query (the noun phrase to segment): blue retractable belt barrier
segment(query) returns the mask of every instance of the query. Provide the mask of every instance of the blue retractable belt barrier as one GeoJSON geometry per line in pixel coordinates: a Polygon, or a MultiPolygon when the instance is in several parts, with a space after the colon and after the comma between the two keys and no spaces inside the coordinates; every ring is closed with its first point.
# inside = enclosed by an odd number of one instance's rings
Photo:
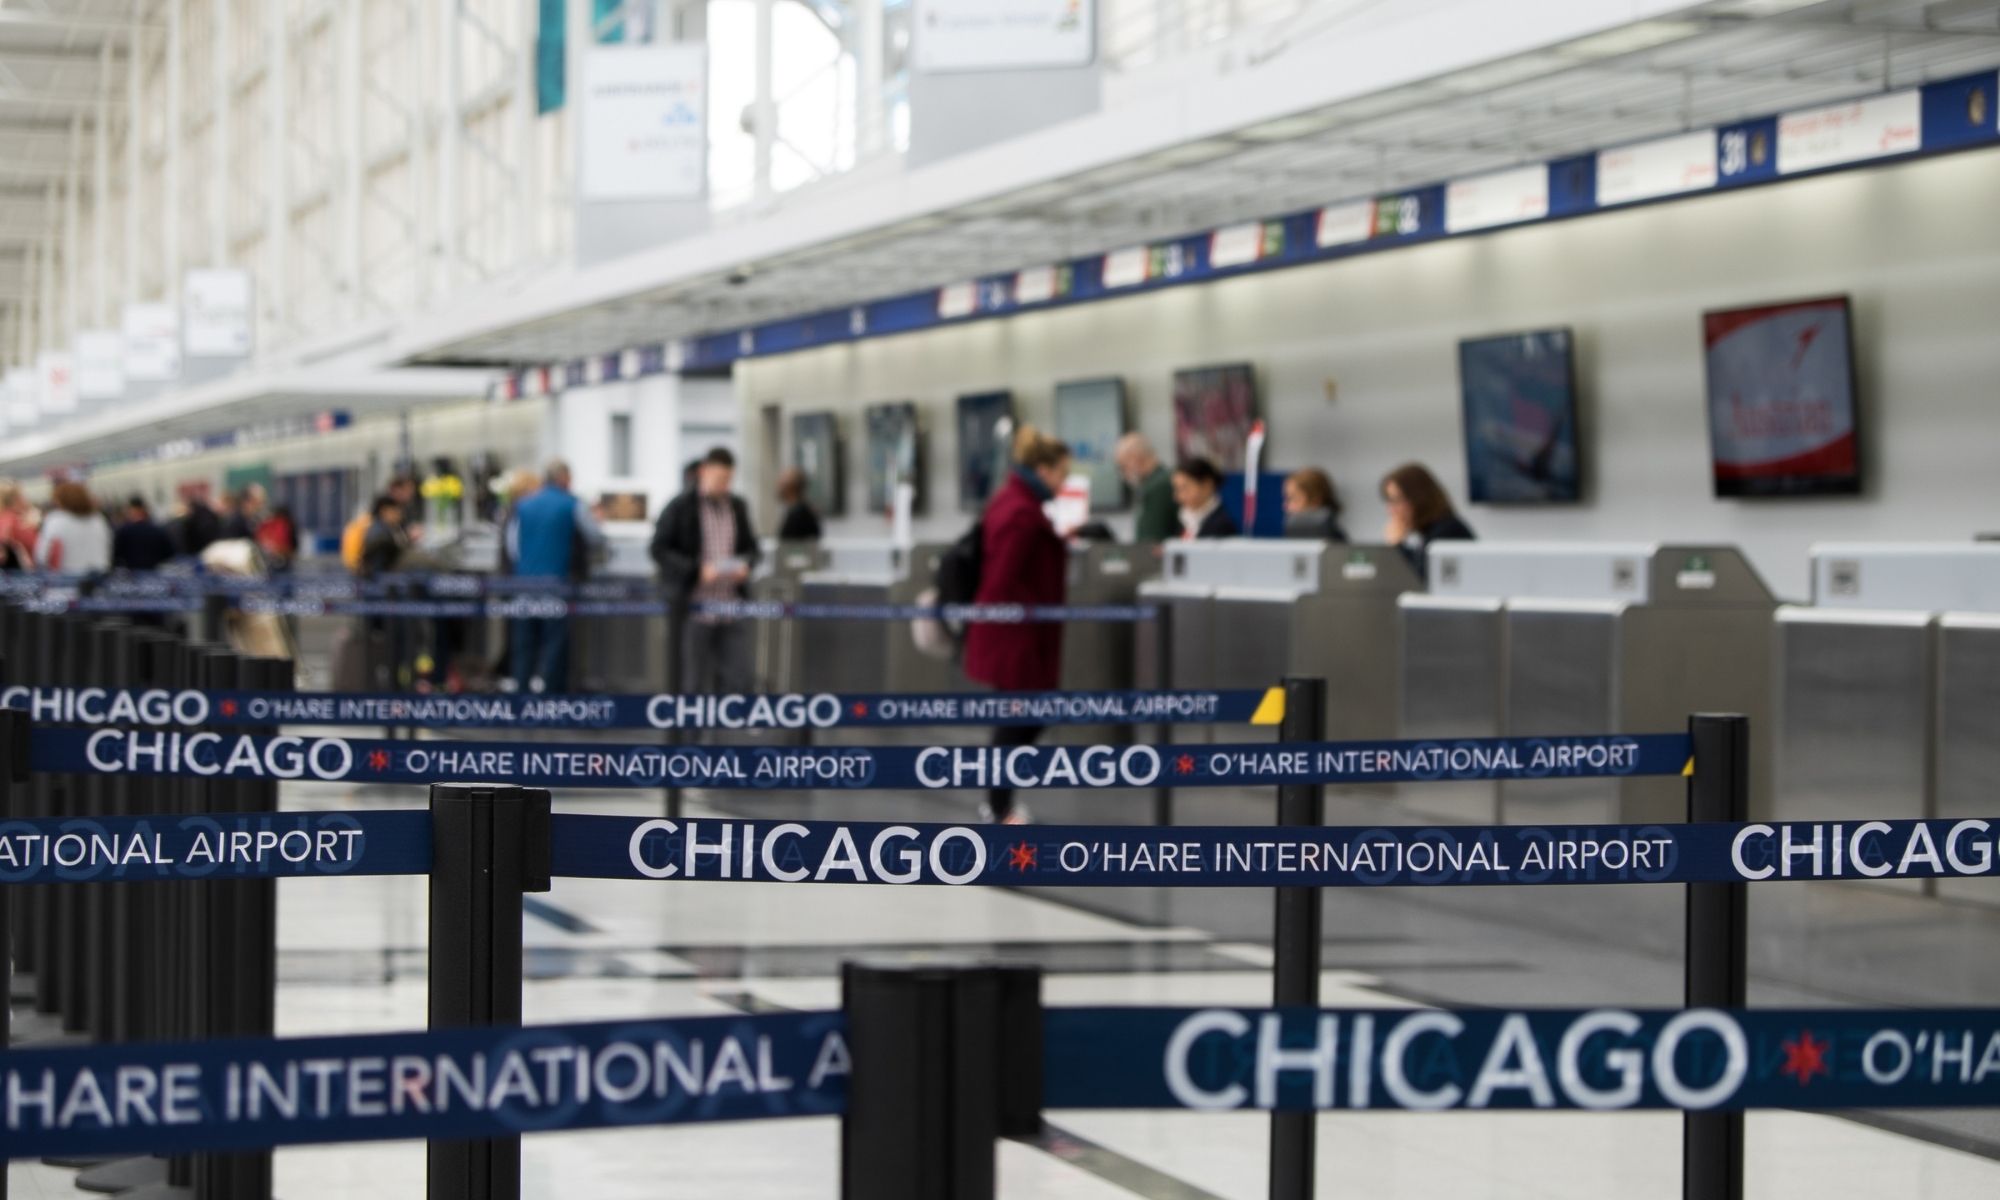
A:
{"type": "Polygon", "coordinates": [[[837,747],[666,747],[605,744],[436,742],[109,729],[37,729],[32,736],[32,771],[402,783],[502,780],[525,786],[623,788],[676,786],[748,790],[874,789],[883,790],[1206,787],[1681,774],[1691,766],[1689,737],[1681,734],[1383,742],[1216,745],[837,747]]]}
{"type": "Polygon", "coordinates": [[[1155,1008],[1046,1009],[1044,1103],[1047,1108],[1348,1109],[1708,1109],[1989,1106],[2000,1103],[2000,1010],[1464,1010],[1266,1010],[1155,1008]]]}
{"type": "Polygon", "coordinates": [[[405,810],[84,817],[0,821],[0,884],[83,882],[140,882],[169,879],[222,879],[299,876],[425,874],[432,869],[431,813],[405,810]]]}
{"type": "MultiPolygon", "coordinates": [[[[1059,1008],[1043,1010],[1043,1107],[1050,1109],[1490,1109],[1595,1110],[1995,1106],[2000,1103],[2000,1010],[1551,1010],[1059,1008]]],[[[851,1069],[839,1012],[728,1016],[289,1039],[255,1039],[10,1051],[0,1069],[0,1114],[7,1156],[233,1149],[318,1142],[490,1137],[584,1128],[839,1114],[851,1069]]]]}
{"type": "Polygon", "coordinates": [[[8,1157],[162,1151],[176,1153],[320,1142],[495,1137],[534,1131],[831,1114],[842,1109],[849,1063],[837,1012],[703,1017],[525,1027],[477,1027],[424,1032],[288,1039],[243,1039],[8,1052],[0,1069],[1,1142],[8,1157]]]}
{"type": "Polygon", "coordinates": [[[1048,886],[1337,887],[1616,884],[1989,876],[2000,872],[1994,825],[1984,820],[1626,826],[1266,827],[1002,826],[714,819],[676,820],[557,814],[552,830],[552,873],[557,876],[768,882],[1048,886]]]}
{"type": "Polygon", "coordinates": [[[0,706],[28,711],[37,721],[59,724],[185,726],[267,726],[279,723],[334,725],[408,725],[537,729],[791,729],[1025,724],[1244,723],[1275,725],[1283,716],[1284,690],[1047,692],[1021,693],[678,695],[674,694],[446,695],[226,691],[0,686],[0,706]]]}
{"type": "MultiPolygon", "coordinates": [[[[1975,878],[2000,874],[2000,846],[1994,823],[1978,819],[1622,826],[1260,827],[1009,826],[713,819],[677,820],[556,813],[551,821],[551,872],[554,876],[650,880],[965,886],[1401,887],[1787,881],[1887,878],[1975,878]]],[[[423,811],[343,811],[0,821],[0,884],[427,873],[432,867],[431,814],[423,811]]]]}

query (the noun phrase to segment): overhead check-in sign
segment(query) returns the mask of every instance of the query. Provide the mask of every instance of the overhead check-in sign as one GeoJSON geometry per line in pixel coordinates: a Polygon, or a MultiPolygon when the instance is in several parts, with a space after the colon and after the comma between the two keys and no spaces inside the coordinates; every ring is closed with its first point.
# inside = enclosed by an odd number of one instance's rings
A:
{"type": "Polygon", "coordinates": [[[184,285],[184,352],[188,358],[235,358],[248,356],[252,350],[253,288],[249,272],[224,268],[205,268],[187,272],[184,285]]]}
{"type": "Polygon", "coordinates": [[[695,199],[706,193],[707,139],[706,135],[707,59],[705,47],[697,42],[659,45],[605,46],[590,50],[584,57],[579,153],[582,197],[588,201],[695,199]]]}
{"type": "Polygon", "coordinates": [[[174,381],[180,374],[180,343],[178,313],[172,305],[158,303],[126,305],[122,318],[123,378],[130,383],[162,383],[174,381]]]}
{"type": "Polygon", "coordinates": [[[125,389],[124,353],[123,340],[117,331],[110,330],[82,330],[75,337],[75,367],[77,391],[80,399],[87,402],[117,400],[123,396],[125,389]]]}
{"type": "Polygon", "coordinates": [[[919,72],[940,73],[1089,66],[1095,56],[1096,0],[917,0],[914,10],[915,66],[919,72]]]}

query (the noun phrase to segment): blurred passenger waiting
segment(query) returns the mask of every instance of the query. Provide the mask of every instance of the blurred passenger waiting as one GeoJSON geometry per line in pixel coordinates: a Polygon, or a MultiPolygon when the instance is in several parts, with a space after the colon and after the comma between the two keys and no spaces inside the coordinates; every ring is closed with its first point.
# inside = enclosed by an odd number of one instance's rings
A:
{"type": "MultiPolygon", "coordinates": [[[[567,580],[578,566],[577,556],[595,551],[605,540],[589,510],[571,491],[571,471],[565,462],[553,459],[545,468],[542,487],[516,504],[506,530],[507,551],[516,577],[567,580]]],[[[521,690],[535,693],[569,690],[570,617],[517,618],[512,621],[510,658],[515,684],[521,690]]]]}
{"type": "Polygon", "coordinates": [[[1324,471],[1317,468],[1304,468],[1289,475],[1283,485],[1285,518],[1285,538],[1320,540],[1345,543],[1349,540],[1338,520],[1341,508],[1332,480],[1324,471]]]}
{"type": "Polygon", "coordinates": [[[55,506],[43,523],[40,534],[41,566],[47,571],[76,575],[101,573],[111,566],[112,533],[109,523],[97,507],[86,486],[74,480],[55,484],[53,496],[55,506]]]}
{"type": "Polygon", "coordinates": [[[35,566],[34,555],[38,532],[37,513],[14,480],[0,481],[0,567],[12,570],[30,570],[35,566]]]}
{"type": "Polygon", "coordinates": [[[792,467],[785,470],[779,475],[776,488],[778,499],[786,506],[777,538],[783,542],[817,542],[822,536],[821,520],[807,498],[808,479],[802,468],[792,467]]]}
{"type": "Polygon", "coordinates": [[[287,569],[298,556],[300,545],[296,522],[288,506],[278,505],[272,509],[271,514],[256,526],[255,540],[275,570],[287,569]]]}
{"type": "MultiPolygon", "coordinates": [[[[675,496],[658,518],[649,550],[677,612],[691,603],[725,602],[743,599],[760,550],[746,503],[731,492],[735,458],[725,446],[712,448],[697,464],[695,488],[675,496]]],[[[754,647],[750,630],[740,621],[717,613],[688,614],[683,623],[680,663],[685,664],[680,688],[695,693],[742,693],[751,691],[754,647]]]]}
{"type": "Polygon", "coordinates": [[[1147,439],[1139,432],[1125,434],[1116,445],[1113,458],[1121,475],[1134,490],[1136,503],[1135,542],[1158,543],[1176,538],[1180,531],[1172,478],[1147,439]]]}
{"type": "Polygon", "coordinates": [[[1436,540],[1472,540],[1474,532],[1455,512],[1448,497],[1433,475],[1421,464],[1409,463],[1390,471],[1381,482],[1381,494],[1390,511],[1383,538],[1389,544],[1398,546],[1419,578],[1427,581],[1428,546],[1436,540]]]}
{"type": "MultiPolygon", "coordinates": [[[[976,604],[1061,605],[1065,600],[1068,553],[1043,508],[1061,488],[1069,472],[1072,456],[1066,444],[1026,424],[1014,435],[1014,471],[988,503],[981,520],[981,556],[976,604]]],[[[1002,691],[1048,691],[1060,686],[1062,625],[1055,622],[1000,624],[972,622],[965,639],[964,667],[968,677],[1002,691]]],[[[982,816],[988,820],[1018,825],[1029,820],[1025,807],[1014,804],[1012,788],[993,788],[982,816]]],[[[1042,726],[996,726],[992,741],[999,747],[1031,745],[1043,731],[1042,726]]]]}
{"type": "Polygon", "coordinates": [[[1236,537],[1240,531],[1238,524],[1221,503],[1222,476],[1213,463],[1203,457],[1195,457],[1182,462],[1175,470],[1172,480],[1173,495],[1179,509],[1180,538],[1188,540],[1236,537]]]}
{"type": "Polygon", "coordinates": [[[371,506],[370,523],[362,542],[359,560],[359,573],[370,579],[397,570],[410,544],[405,528],[401,505],[392,495],[384,494],[377,497],[371,506]]]}
{"type": "MultiPolygon", "coordinates": [[[[515,561],[504,532],[511,527],[519,505],[539,489],[541,482],[540,476],[530,468],[518,468],[507,477],[499,523],[502,534],[499,553],[501,573],[513,574],[515,561]]],[[[511,669],[504,673],[511,677],[511,669]]]]}
{"type": "Polygon", "coordinates": [[[253,482],[225,497],[225,510],[221,520],[219,537],[223,539],[253,539],[265,517],[266,494],[262,485],[253,482]]]}
{"type": "Polygon", "coordinates": [[[169,526],[169,532],[173,536],[180,554],[198,558],[207,547],[221,537],[221,519],[200,495],[191,493],[184,499],[184,509],[169,526]]]}
{"type": "Polygon", "coordinates": [[[165,529],[155,522],[143,497],[135,494],[127,502],[124,521],[114,532],[112,544],[112,565],[120,570],[153,571],[174,557],[175,545],[165,529]]]}

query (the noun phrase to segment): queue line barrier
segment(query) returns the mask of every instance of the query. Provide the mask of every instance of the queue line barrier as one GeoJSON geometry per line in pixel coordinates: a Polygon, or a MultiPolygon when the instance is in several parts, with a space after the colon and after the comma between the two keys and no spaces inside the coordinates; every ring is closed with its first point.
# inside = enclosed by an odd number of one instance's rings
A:
{"type": "MultiPolygon", "coordinates": [[[[976,1018],[1021,1008],[1018,985],[995,985],[968,1008],[954,1007],[940,1024],[925,1026],[951,1041],[936,1054],[912,1051],[907,1021],[897,1019],[895,1038],[868,1037],[857,1010],[846,1034],[853,1060],[843,1138],[843,1173],[869,1161],[867,1129],[874,1129],[873,1144],[893,1148],[902,1165],[883,1161],[859,1177],[849,1196],[990,1196],[991,1140],[965,1134],[964,1121],[986,1121],[993,1130],[1003,1103],[1019,1117],[1025,1096],[1043,1094],[1020,1079],[997,1080],[980,1065],[1001,1058],[1000,1045],[1014,1043],[980,1024],[976,1018]],[[911,1124],[884,1123],[879,1114],[884,1091],[862,1081],[903,1078],[886,1065],[871,1066],[876,1053],[905,1056],[901,1070],[931,1074],[930,1090],[968,1087],[984,1078],[1000,1092],[936,1106],[928,1119],[958,1122],[949,1138],[910,1137],[911,1124]],[[939,1189],[916,1181],[939,1178],[947,1171],[951,1186],[939,1189]],[[979,1160],[984,1158],[986,1191],[979,1190],[979,1160]],[[939,1073],[949,1063],[962,1069],[939,1073]]],[[[431,848],[432,933],[431,1022],[435,1030],[518,1026],[520,1019],[522,898],[526,892],[548,888],[554,868],[554,846],[558,824],[549,813],[547,791],[523,787],[435,784],[432,789],[431,848]]],[[[1687,736],[1672,735],[1652,744],[1647,772],[1689,774],[1690,822],[1743,822],[1747,797],[1747,725],[1741,717],[1696,717],[1687,736]]],[[[1742,1009],[1745,886],[1739,881],[1688,883],[1687,1005],[1693,1009],[1742,1009]]],[[[1327,780],[1348,777],[1325,769],[1316,754],[1358,751],[1314,744],[1324,732],[1323,685],[1316,681],[1287,680],[1285,714],[1277,746],[1185,748],[1201,752],[1291,753],[1305,742],[1306,768],[1246,771],[1224,781],[1216,771],[1209,782],[1239,785],[1254,780],[1281,788],[1280,824],[1319,826],[1321,788],[1327,780]]],[[[1319,970],[1318,906],[1296,903],[1317,890],[1281,879],[1274,937],[1278,1006],[1289,1011],[1316,1011],[1319,970]]],[[[508,1136],[432,1143],[431,1195],[439,1197],[518,1195],[518,1138],[508,1136]]],[[[1686,1112],[1684,1189],[1690,1197],[1735,1195],[1741,1179],[1741,1123],[1730,1112],[1708,1109],[1686,1112]]],[[[118,815],[134,813],[135,775],[126,771],[78,773],[71,759],[32,775],[28,793],[66,787],[64,803],[37,816],[118,815]]],[[[270,890],[269,880],[210,878],[197,881],[157,881],[116,888],[70,887],[42,884],[0,889],[0,900],[38,895],[42,900],[96,896],[100,912],[107,896],[148,894],[156,907],[179,893],[216,897],[241,884],[270,890]]],[[[1312,1124],[1299,1112],[1278,1111],[1273,1118],[1271,1195],[1288,1198],[1309,1195],[1313,1171],[1312,1124]]],[[[272,771],[210,774],[205,770],[156,780],[148,789],[186,802],[238,783],[260,794],[274,794],[272,771]]],[[[237,1178],[212,1168],[195,1178],[200,1197],[268,1196],[268,1156],[196,1153],[177,1155],[168,1166],[262,1161],[263,1189],[199,1186],[205,1181],[237,1178]]],[[[5,746],[40,754],[51,738],[112,733],[117,731],[40,731],[31,737],[18,734],[24,723],[17,714],[0,713],[0,724],[10,731],[5,746]]],[[[256,1031],[220,1027],[211,1004],[193,1006],[211,1017],[166,1022],[174,1039],[256,1031]]],[[[104,983],[131,977],[131,963],[111,954],[89,964],[87,997],[101,997],[104,983]]],[[[201,980],[232,965],[217,948],[236,944],[213,937],[212,920],[196,922],[206,941],[197,947],[201,980]]],[[[1490,754],[1486,770],[1453,771],[1448,756],[1442,768],[1417,761],[1409,778],[1496,778],[1490,754]]],[[[108,681],[77,668],[78,659],[62,672],[30,671],[29,683],[72,685],[108,681]]],[[[266,763],[283,746],[300,742],[251,734],[235,744],[266,763]]],[[[9,660],[39,636],[15,621],[8,645],[9,660]]],[[[851,999],[861,987],[865,968],[849,967],[846,982],[851,999]]],[[[43,961],[43,973],[78,974],[72,963],[43,961]]],[[[1639,744],[1633,739],[1590,739],[1599,747],[1639,744]]],[[[1507,764],[1517,777],[1531,777],[1538,769],[1525,764],[1507,764]]],[[[137,631],[105,627],[91,630],[115,639],[137,631]]],[[[205,911],[213,915],[248,911],[210,903],[205,911]]],[[[911,1102],[911,1091],[896,1084],[885,1093],[911,1102]]],[[[253,954],[275,940],[241,942],[253,954]]],[[[211,689],[228,685],[218,678],[193,681],[211,689]]],[[[658,827],[648,835],[670,840],[676,831],[658,827]]],[[[880,773],[865,786],[896,786],[880,773]]],[[[173,811],[196,815],[197,804],[180,803],[173,811]]],[[[262,989],[267,1008],[274,988],[268,977],[262,989]]],[[[110,945],[80,936],[71,945],[110,945]]],[[[1393,753],[1394,744],[1372,747],[1375,753],[1393,753]]],[[[1602,774],[1632,773],[1623,764],[1602,774]]],[[[1054,761],[1031,758],[1016,761],[1024,765],[1054,761]]],[[[1906,834],[1910,843],[1922,840],[1913,828],[1906,834]]],[[[1879,860],[1864,851],[1863,858],[1871,867],[1879,860]]],[[[1479,747],[1462,743],[1456,748],[1469,752],[1479,747]]],[[[1138,786],[1114,781],[1103,786],[1138,786]]]]}
{"type": "Polygon", "coordinates": [[[841,728],[1096,724],[1218,723],[1276,726],[1283,717],[1283,689],[1055,691],[999,693],[802,693],[719,695],[655,693],[528,694],[432,694],[166,689],[0,685],[0,707],[24,710],[40,723],[96,726],[225,728],[282,725],[502,728],[513,730],[772,730],[808,732],[841,728]]]}

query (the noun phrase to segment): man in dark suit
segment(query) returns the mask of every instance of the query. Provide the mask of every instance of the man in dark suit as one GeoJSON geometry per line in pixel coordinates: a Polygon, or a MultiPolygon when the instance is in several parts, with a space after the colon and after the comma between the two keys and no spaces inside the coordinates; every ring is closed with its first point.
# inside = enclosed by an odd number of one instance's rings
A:
{"type": "Polygon", "coordinates": [[[112,566],[117,569],[137,571],[152,571],[175,556],[175,545],[166,530],[152,520],[146,501],[136,493],[128,501],[125,521],[114,531],[112,547],[112,566]]]}
{"type": "Polygon", "coordinates": [[[753,644],[750,628],[738,619],[712,613],[686,611],[687,606],[741,600],[747,596],[749,576],[760,552],[746,503],[731,492],[735,460],[728,448],[714,447],[699,462],[695,489],[677,495],[660,515],[649,548],[671,600],[683,618],[681,689],[695,693],[741,694],[752,690],[753,644]]]}

